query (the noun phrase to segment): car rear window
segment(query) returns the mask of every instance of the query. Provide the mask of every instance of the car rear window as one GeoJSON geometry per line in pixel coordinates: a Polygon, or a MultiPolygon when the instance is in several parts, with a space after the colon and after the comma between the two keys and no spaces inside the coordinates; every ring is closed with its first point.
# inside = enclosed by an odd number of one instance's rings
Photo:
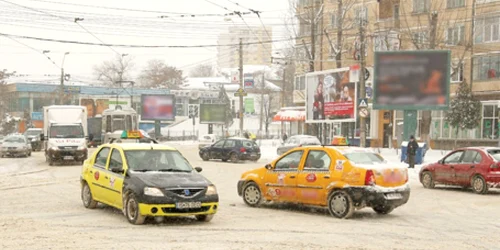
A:
{"type": "Polygon", "coordinates": [[[351,153],[344,154],[344,155],[347,159],[355,163],[362,164],[368,164],[381,163],[385,162],[385,159],[381,156],[377,154],[368,152],[353,152],[351,153]]]}
{"type": "Polygon", "coordinates": [[[496,149],[492,150],[488,150],[488,152],[496,161],[500,161],[500,149],[496,149]]]}
{"type": "Polygon", "coordinates": [[[243,147],[250,148],[258,147],[258,145],[253,141],[242,141],[243,147]]]}

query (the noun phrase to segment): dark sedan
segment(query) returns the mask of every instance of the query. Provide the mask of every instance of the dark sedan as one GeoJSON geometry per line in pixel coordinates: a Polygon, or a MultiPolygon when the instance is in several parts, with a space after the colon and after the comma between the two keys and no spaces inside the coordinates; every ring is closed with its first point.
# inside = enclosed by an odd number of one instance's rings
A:
{"type": "Polygon", "coordinates": [[[434,188],[435,184],[456,185],[466,187],[471,187],[474,192],[480,194],[487,193],[489,188],[500,188],[500,148],[488,147],[469,147],[455,150],[451,152],[442,159],[435,163],[429,164],[422,168],[419,175],[420,181],[425,188],[434,188]]]}
{"type": "Polygon", "coordinates": [[[229,160],[230,161],[235,163],[241,160],[245,160],[258,161],[261,156],[260,148],[254,141],[244,138],[226,138],[218,141],[211,145],[201,148],[199,152],[200,157],[205,161],[212,159],[220,159],[225,162],[229,160]]]}

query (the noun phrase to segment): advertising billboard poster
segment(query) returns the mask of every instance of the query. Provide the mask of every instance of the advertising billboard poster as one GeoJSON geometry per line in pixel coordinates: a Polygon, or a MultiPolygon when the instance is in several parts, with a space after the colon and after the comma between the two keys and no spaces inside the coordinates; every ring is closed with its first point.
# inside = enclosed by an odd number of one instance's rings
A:
{"type": "Polygon", "coordinates": [[[200,104],[200,124],[225,124],[226,120],[226,104],[200,104]]]}
{"type": "Polygon", "coordinates": [[[448,110],[449,102],[450,74],[450,50],[434,50],[432,51],[405,51],[375,52],[375,70],[373,100],[373,105],[374,109],[396,110],[448,110]]]}
{"type": "Polygon", "coordinates": [[[141,118],[143,120],[166,121],[175,121],[175,95],[141,95],[141,111],[142,109],[141,118]]]}
{"type": "Polygon", "coordinates": [[[92,118],[98,115],[102,115],[103,111],[109,108],[109,99],[103,99],[85,98],[81,98],[80,101],[80,105],[86,107],[88,112],[88,118],[92,118]]]}
{"type": "Polygon", "coordinates": [[[356,105],[356,84],[349,81],[349,68],[338,69],[311,73],[306,75],[306,123],[314,123],[323,122],[326,120],[331,120],[340,122],[345,121],[354,121],[356,117],[355,107],[356,105]]]}
{"type": "Polygon", "coordinates": [[[245,98],[244,101],[244,109],[245,113],[250,114],[254,114],[255,112],[254,102],[254,98],[245,98]]]}

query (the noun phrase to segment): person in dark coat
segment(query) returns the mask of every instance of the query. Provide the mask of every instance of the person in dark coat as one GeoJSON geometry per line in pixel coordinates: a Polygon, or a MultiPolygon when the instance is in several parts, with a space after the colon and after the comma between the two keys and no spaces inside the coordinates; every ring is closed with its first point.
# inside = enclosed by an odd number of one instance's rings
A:
{"type": "Polygon", "coordinates": [[[288,137],[286,133],[283,133],[282,139],[284,143],[286,141],[288,137]]]}
{"type": "Polygon", "coordinates": [[[415,140],[414,136],[412,134],[410,137],[410,140],[407,147],[407,154],[409,166],[409,168],[414,168],[415,166],[415,161],[416,153],[419,147],[418,143],[415,140]]]}

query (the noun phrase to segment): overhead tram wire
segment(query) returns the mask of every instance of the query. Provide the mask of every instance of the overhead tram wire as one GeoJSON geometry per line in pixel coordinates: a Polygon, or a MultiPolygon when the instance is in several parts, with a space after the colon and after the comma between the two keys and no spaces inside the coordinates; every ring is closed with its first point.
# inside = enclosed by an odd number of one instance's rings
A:
{"type": "Polygon", "coordinates": [[[54,62],[51,58],[41,51],[18,40],[14,38],[6,36],[7,38],[32,50],[42,55],[46,58],[55,66],[60,69],[61,67],[54,62]]]}

